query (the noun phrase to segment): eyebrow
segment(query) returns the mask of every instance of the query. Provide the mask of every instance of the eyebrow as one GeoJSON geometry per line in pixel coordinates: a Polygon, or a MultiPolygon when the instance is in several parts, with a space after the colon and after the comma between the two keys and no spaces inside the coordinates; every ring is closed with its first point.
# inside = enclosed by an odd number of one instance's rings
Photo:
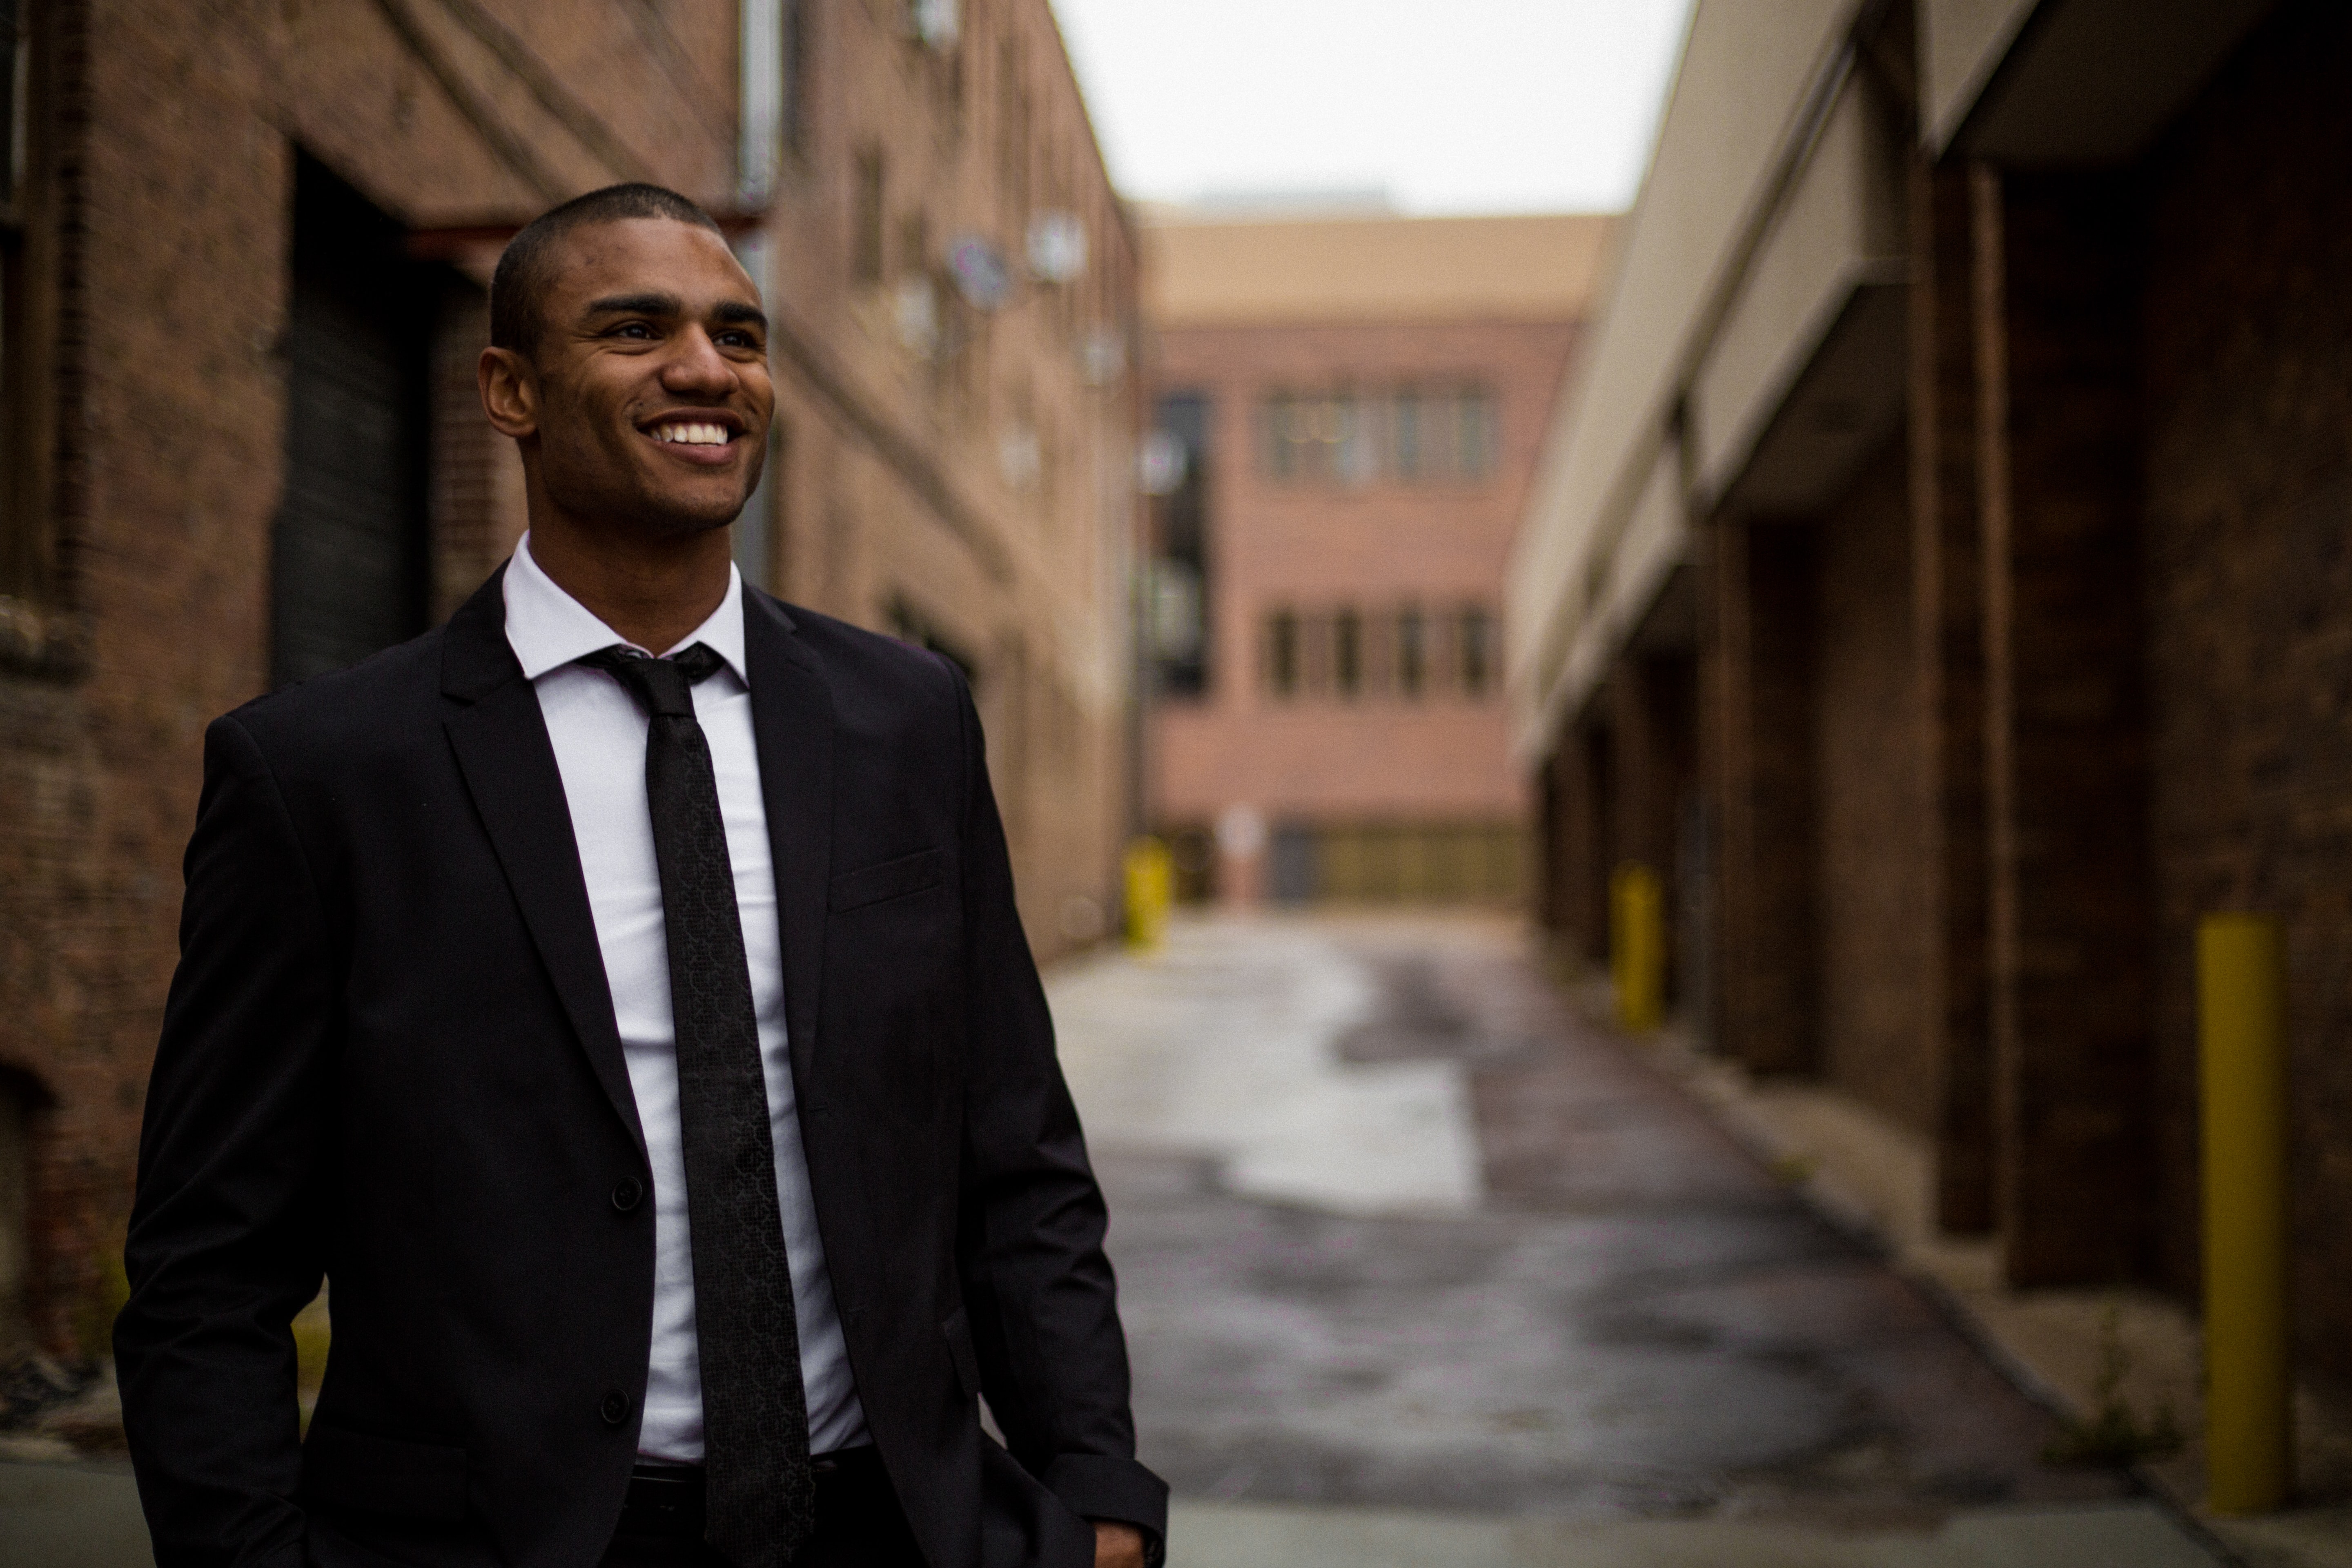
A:
{"type": "MultiPolygon", "coordinates": [[[[592,300],[585,309],[585,315],[630,314],[655,316],[677,316],[684,313],[684,303],[678,296],[667,292],[651,291],[641,293],[610,296],[592,300]]],[[[768,325],[765,314],[754,306],[738,301],[724,301],[714,307],[711,314],[716,321],[730,324],[750,323],[764,328],[768,325]]]]}
{"type": "Polygon", "coordinates": [[[683,311],[682,300],[675,294],[654,291],[600,298],[590,302],[584,313],[591,315],[615,313],[656,315],[677,315],[683,311]]]}

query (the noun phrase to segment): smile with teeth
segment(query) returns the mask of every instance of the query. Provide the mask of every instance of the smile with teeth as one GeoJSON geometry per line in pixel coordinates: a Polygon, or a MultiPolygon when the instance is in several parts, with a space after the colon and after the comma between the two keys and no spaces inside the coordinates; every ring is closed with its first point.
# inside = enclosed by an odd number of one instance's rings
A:
{"type": "Polygon", "coordinates": [[[649,434],[657,441],[667,443],[709,446],[724,446],[731,439],[731,433],[726,426],[714,423],[694,422],[667,422],[653,427],[649,434]]]}

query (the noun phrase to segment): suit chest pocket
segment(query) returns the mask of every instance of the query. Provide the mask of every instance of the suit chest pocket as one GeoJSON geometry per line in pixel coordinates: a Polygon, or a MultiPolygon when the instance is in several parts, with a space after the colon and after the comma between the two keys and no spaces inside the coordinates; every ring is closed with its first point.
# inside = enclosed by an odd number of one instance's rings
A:
{"type": "Polygon", "coordinates": [[[940,888],[942,882],[944,857],[937,848],[928,848],[839,873],[831,879],[828,894],[828,910],[835,916],[907,899],[940,888]]]}

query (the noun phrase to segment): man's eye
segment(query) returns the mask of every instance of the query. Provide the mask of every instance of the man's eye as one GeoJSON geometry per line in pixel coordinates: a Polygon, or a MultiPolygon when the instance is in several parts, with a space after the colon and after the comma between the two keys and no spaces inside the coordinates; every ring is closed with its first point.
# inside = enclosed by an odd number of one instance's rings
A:
{"type": "Polygon", "coordinates": [[[647,324],[641,322],[627,322],[614,329],[614,336],[648,341],[656,335],[647,324]]]}

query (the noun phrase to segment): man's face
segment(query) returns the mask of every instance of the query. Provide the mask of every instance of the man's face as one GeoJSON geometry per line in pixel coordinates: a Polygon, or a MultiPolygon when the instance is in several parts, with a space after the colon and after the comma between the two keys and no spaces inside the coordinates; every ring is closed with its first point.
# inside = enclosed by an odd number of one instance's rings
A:
{"type": "Polygon", "coordinates": [[[539,472],[549,500],[568,514],[674,536],[726,526],[739,514],[760,479],[774,400],[767,361],[767,329],[758,293],[720,236],[700,226],[665,219],[632,219],[576,228],[558,241],[553,275],[541,299],[540,340],[531,359],[539,472]]]}

